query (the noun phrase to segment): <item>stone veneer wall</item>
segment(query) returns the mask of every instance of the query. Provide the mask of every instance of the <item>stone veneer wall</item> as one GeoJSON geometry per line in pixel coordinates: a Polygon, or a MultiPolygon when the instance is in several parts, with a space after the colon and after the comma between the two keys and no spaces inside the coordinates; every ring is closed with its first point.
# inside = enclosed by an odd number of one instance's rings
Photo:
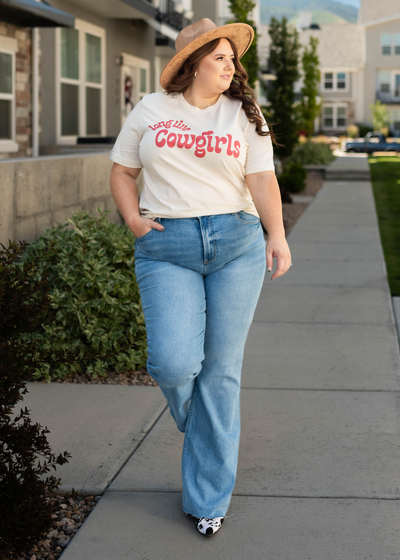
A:
{"type": "Polygon", "coordinates": [[[31,60],[31,30],[28,28],[23,28],[0,21],[0,35],[15,38],[18,42],[18,50],[16,53],[16,82],[15,86],[16,102],[16,135],[15,140],[19,145],[19,151],[11,153],[0,152],[0,159],[32,156],[32,151],[31,144],[32,140],[31,115],[32,108],[31,103],[31,78],[32,74],[31,69],[32,65],[31,60]]]}
{"type": "Polygon", "coordinates": [[[8,240],[32,242],[38,238],[44,230],[58,223],[64,223],[71,212],[83,209],[91,213],[97,213],[97,207],[110,211],[109,219],[117,224],[122,222],[110,193],[109,180],[112,163],[107,152],[96,154],[55,156],[48,156],[36,158],[16,159],[0,162],[0,242],[7,246],[8,240]]]}

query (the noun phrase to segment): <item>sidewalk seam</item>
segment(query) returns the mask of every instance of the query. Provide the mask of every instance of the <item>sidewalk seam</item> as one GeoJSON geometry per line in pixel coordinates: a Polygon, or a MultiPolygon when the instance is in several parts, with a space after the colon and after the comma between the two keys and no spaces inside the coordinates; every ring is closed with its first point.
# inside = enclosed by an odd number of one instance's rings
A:
{"type": "Polygon", "coordinates": [[[130,459],[133,455],[140,447],[145,440],[151,432],[154,427],[161,417],[165,412],[169,405],[165,404],[160,413],[154,418],[154,422],[150,427],[150,422],[147,424],[146,429],[148,425],[149,427],[146,432],[143,432],[144,436],[140,439],[136,440],[138,443],[131,453],[127,457],[125,461],[123,462],[118,470],[110,480],[103,492],[103,496],[107,492],[110,486],[114,481],[130,459]]]}

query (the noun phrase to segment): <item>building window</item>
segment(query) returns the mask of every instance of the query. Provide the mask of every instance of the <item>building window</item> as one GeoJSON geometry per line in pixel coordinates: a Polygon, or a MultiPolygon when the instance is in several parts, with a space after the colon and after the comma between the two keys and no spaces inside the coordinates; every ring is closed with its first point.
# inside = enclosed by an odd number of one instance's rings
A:
{"type": "Polygon", "coordinates": [[[331,106],[324,106],[323,109],[323,127],[326,128],[333,128],[334,121],[333,118],[333,107],[331,106]]]}
{"type": "Polygon", "coordinates": [[[400,137],[400,109],[396,109],[390,111],[390,127],[391,131],[396,135],[394,136],[400,137]]]}
{"type": "Polygon", "coordinates": [[[346,107],[337,107],[337,127],[346,127],[346,107]]]}
{"type": "Polygon", "coordinates": [[[337,75],[337,79],[336,83],[337,85],[337,89],[339,90],[343,89],[344,91],[346,88],[346,73],[344,72],[338,72],[337,75]]]}
{"type": "Polygon", "coordinates": [[[343,91],[347,90],[348,85],[347,80],[347,72],[323,72],[323,84],[322,91],[343,91]]]}
{"type": "Polygon", "coordinates": [[[390,93],[391,73],[386,71],[380,71],[379,74],[379,91],[382,93],[390,93]]]}
{"type": "Polygon", "coordinates": [[[327,90],[332,90],[333,88],[333,73],[324,73],[324,89],[327,90]]]}
{"type": "Polygon", "coordinates": [[[15,115],[15,105],[16,101],[15,96],[15,55],[18,49],[18,43],[16,39],[2,36],[0,36],[0,152],[14,152],[18,151],[18,145],[15,141],[15,124],[16,120],[15,115]]]}
{"type": "Polygon", "coordinates": [[[394,35],[394,52],[396,55],[400,55],[400,33],[394,35]]]}
{"type": "Polygon", "coordinates": [[[324,105],[323,108],[323,113],[322,118],[323,128],[327,129],[342,128],[346,128],[347,124],[347,110],[346,106],[332,105],[324,105]]]}
{"type": "Polygon", "coordinates": [[[0,52],[0,140],[8,140],[12,139],[12,120],[14,96],[15,94],[13,81],[13,54],[11,53],[0,52]]]}
{"type": "Polygon", "coordinates": [[[381,35],[381,51],[382,55],[391,55],[391,45],[392,41],[391,34],[385,33],[381,35]]]}
{"type": "Polygon", "coordinates": [[[394,89],[394,96],[398,98],[399,96],[400,98],[400,74],[396,73],[398,74],[395,74],[394,89]]]}
{"type": "Polygon", "coordinates": [[[59,114],[58,141],[62,143],[67,140],[75,142],[77,136],[97,136],[105,134],[105,30],[81,20],[76,20],[75,29],[59,28],[59,64],[60,68],[59,79],[59,114]]]}

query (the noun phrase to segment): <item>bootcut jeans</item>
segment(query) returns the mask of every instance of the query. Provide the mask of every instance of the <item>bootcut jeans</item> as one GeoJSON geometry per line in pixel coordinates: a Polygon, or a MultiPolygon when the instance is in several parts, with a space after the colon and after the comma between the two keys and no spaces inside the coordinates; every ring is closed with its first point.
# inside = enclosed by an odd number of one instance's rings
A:
{"type": "Polygon", "coordinates": [[[148,343],[148,371],[161,388],[179,430],[185,433],[182,457],[183,509],[185,513],[208,518],[225,516],[235,483],[240,433],[240,382],[244,347],[263,282],[266,267],[265,242],[259,217],[243,212],[174,219],[156,218],[165,228],[164,232],[153,229],[135,241],[135,268],[145,319],[148,343]]]}

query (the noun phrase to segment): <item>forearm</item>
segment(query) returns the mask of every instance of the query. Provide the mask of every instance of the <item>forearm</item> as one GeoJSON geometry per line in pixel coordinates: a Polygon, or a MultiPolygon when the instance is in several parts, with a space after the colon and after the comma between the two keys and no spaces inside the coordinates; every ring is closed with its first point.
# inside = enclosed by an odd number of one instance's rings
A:
{"type": "MultiPolygon", "coordinates": [[[[140,217],[139,204],[139,200],[137,184],[135,178],[117,167],[112,170],[110,181],[111,193],[115,202],[127,225],[132,229],[134,222],[140,217]]],[[[140,170],[138,170],[137,176],[139,174],[140,170]]]]}
{"type": "Polygon", "coordinates": [[[285,238],[285,232],[283,222],[281,197],[278,183],[274,172],[267,172],[257,173],[246,176],[246,181],[255,206],[263,224],[268,233],[269,238],[285,238]]]}

